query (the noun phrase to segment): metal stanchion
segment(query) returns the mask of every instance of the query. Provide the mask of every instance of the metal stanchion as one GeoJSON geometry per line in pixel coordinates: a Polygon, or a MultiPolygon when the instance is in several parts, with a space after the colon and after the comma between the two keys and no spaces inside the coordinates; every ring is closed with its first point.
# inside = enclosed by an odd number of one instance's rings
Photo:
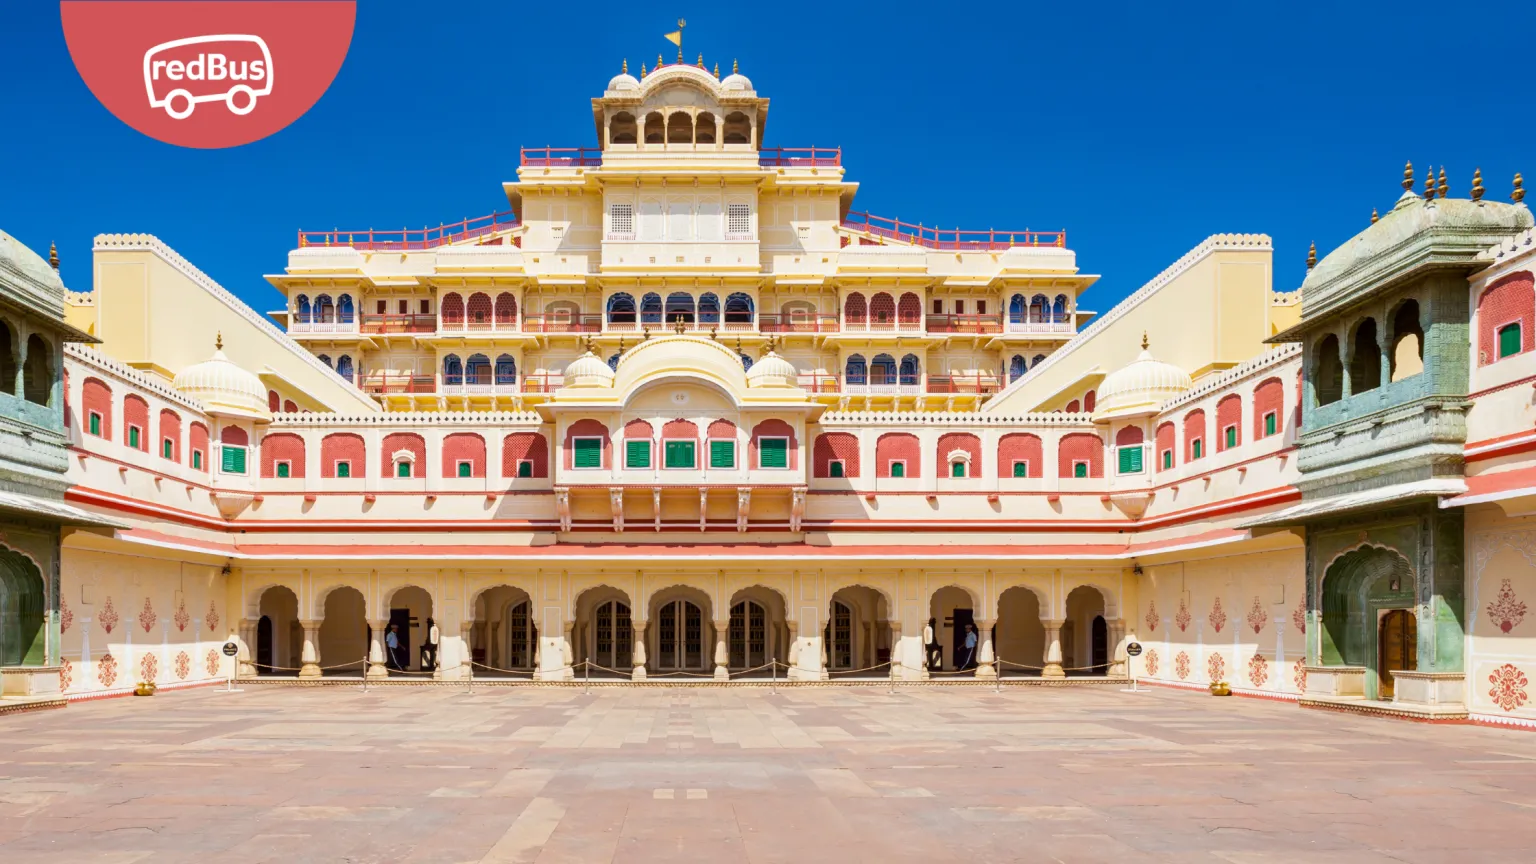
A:
{"type": "Polygon", "coordinates": [[[584,682],[583,691],[583,695],[589,695],[590,675],[591,661],[588,659],[583,661],[584,674],[583,678],[584,682]]]}
{"type": "Polygon", "coordinates": [[[776,695],[777,671],[778,662],[775,657],[770,665],[771,673],[771,694],[776,695]]]}
{"type": "Polygon", "coordinates": [[[362,676],[363,678],[362,689],[364,693],[368,693],[368,674],[369,670],[368,657],[366,650],[362,663],[362,676]]]}

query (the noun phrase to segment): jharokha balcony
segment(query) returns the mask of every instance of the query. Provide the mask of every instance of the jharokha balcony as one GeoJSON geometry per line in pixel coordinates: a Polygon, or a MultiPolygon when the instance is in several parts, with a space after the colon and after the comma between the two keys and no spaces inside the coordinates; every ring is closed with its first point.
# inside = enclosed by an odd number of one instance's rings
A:
{"type": "MultiPolygon", "coordinates": [[[[546,147],[542,148],[520,148],[520,166],[552,168],[599,167],[603,164],[603,151],[599,148],[567,148],[546,147]]],[[[763,167],[841,167],[841,147],[802,147],[797,148],[765,148],[758,151],[758,164],[763,167]]],[[[655,152],[665,152],[665,145],[655,144],[655,152]]],[[[687,152],[696,152],[690,143],[687,152]]]]}
{"type": "Polygon", "coordinates": [[[877,369],[849,375],[807,374],[799,375],[798,384],[809,392],[817,394],[858,395],[870,396],[887,395],[989,395],[999,392],[1003,384],[998,376],[987,373],[955,374],[884,374],[877,369]]]}
{"type": "Polygon", "coordinates": [[[519,226],[520,222],[512,211],[504,211],[485,216],[468,218],[456,223],[442,224],[436,227],[384,229],[312,231],[300,230],[298,234],[298,247],[323,246],[346,246],[361,250],[387,250],[400,251],[423,250],[480,239],[519,226]]]}
{"type": "Polygon", "coordinates": [[[1011,247],[1066,247],[1065,231],[1038,231],[1027,229],[1021,231],[950,229],[904,222],[898,219],[873,215],[865,212],[851,211],[842,222],[843,228],[875,237],[937,250],[960,251],[982,251],[1005,250],[1011,247]]]}
{"type": "Polygon", "coordinates": [[[397,375],[377,374],[365,375],[358,384],[366,392],[375,396],[394,395],[477,395],[500,396],[549,394],[563,386],[563,376],[558,373],[542,373],[526,375],[498,375],[493,372],[476,373],[443,374],[441,381],[435,375],[397,375]]]}

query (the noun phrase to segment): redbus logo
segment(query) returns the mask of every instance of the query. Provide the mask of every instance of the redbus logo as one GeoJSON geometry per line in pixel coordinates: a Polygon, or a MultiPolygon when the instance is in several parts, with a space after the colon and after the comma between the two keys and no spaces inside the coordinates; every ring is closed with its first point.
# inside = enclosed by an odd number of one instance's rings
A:
{"type": "Polygon", "coordinates": [[[339,71],[350,44],[356,16],[356,0],[62,0],[61,18],[69,51],[86,85],[104,106],[127,125],[161,141],[186,147],[221,148],[252,142],[277,132],[300,117],[319,100],[339,71]]]}
{"type": "Polygon", "coordinates": [[[180,120],[189,117],[198,103],[224,101],[232,113],[245,116],[253,111],[258,97],[270,95],[272,91],[272,62],[269,47],[258,35],[219,35],[181,39],[155,46],[144,55],[144,77],[151,107],[163,108],[170,117],[180,120]],[[240,49],[253,47],[259,51],[257,59],[232,59],[221,50],[233,50],[238,57],[240,49]],[[190,59],[177,59],[177,49],[208,48],[211,54],[200,50],[190,59]],[[173,82],[163,96],[157,96],[157,84],[163,78],[173,82]],[[194,93],[182,83],[195,87],[202,92],[194,93]]]}

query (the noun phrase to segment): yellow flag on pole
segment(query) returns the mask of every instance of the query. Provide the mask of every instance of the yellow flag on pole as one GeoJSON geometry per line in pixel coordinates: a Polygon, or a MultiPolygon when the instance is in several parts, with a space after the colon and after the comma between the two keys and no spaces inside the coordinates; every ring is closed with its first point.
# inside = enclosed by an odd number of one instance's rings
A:
{"type": "Polygon", "coordinates": [[[664,38],[671,42],[676,46],[681,47],[682,35],[682,31],[680,30],[664,34],[664,38]]]}

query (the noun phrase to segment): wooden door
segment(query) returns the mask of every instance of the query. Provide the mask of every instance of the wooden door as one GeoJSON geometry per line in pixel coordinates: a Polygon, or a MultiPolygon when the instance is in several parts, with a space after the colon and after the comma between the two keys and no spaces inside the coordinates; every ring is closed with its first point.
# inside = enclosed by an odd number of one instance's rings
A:
{"type": "Polygon", "coordinates": [[[1416,629],[1416,618],[1411,610],[1398,609],[1389,611],[1382,617],[1380,627],[1378,678],[1378,699],[1391,699],[1395,692],[1393,673],[1399,671],[1411,671],[1416,669],[1417,638],[1416,629]]]}

